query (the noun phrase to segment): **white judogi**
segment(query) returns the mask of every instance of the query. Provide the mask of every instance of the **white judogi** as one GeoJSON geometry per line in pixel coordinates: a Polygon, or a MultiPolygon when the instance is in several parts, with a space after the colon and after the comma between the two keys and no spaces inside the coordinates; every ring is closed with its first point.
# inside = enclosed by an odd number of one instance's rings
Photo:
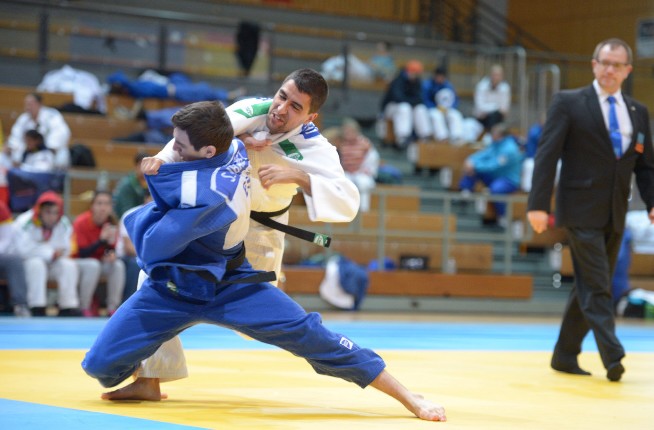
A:
{"type": "Polygon", "coordinates": [[[43,229],[34,220],[34,208],[18,216],[13,224],[14,232],[14,239],[12,251],[24,258],[27,288],[27,302],[29,307],[45,307],[47,303],[47,279],[56,280],[58,285],[58,304],[61,309],[71,309],[79,307],[79,300],[77,291],[78,277],[78,270],[74,260],[69,257],[73,230],[70,222],[64,215],[57,223],[48,238],[44,237],[43,229]],[[53,261],[53,256],[56,251],[62,251],[63,255],[53,261]]]}
{"type": "Polygon", "coordinates": [[[18,163],[22,162],[23,155],[25,151],[26,147],[24,140],[24,136],[27,131],[32,129],[36,130],[43,135],[45,146],[55,152],[55,164],[57,168],[66,169],[70,163],[70,157],[68,144],[72,133],[60,112],[53,108],[41,105],[36,120],[27,112],[22,113],[17,119],[12,128],[8,141],[8,145],[11,150],[11,155],[12,161],[18,163]]]}
{"type": "MultiPolygon", "coordinates": [[[[332,222],[349,222],[356,216],[361,198],[357,187],[345,176],[336,148],[323,137],[313,123],[304,124],[287,133],[271,135],[266,125],[266,117],[273,99],[266,98],[252,98],[239,101],[226,108],[236,136],[247,132],[257,139],[270,138],[273,144],[261,151],[247,151],[252,170],[252,211],[273,212],[287,208],[298,191],[297,184],[286,184],[274,185],[267,190],[260,183],[258,171],[261,166],[271,164],[292,167],[306,172],[311,177],[311,195],[304,194],[308,214],[311,221],[332,222]]],[[[250,220],[249,230],[245,239],[246,257],[255,269],[275,272],[279,280],[284,249],[284,233],[250,220]]],[[[144,361],[139,376],[167,380],[179,379],[187,376],[183,352],[177,337],[163,345],[152,357],[144,361]]],[[[156,155],[166,163],[180,161],[171,141],[156,155]]],[[[272,219],[283,224],[288,223],[288,212],[272,219]]]]}

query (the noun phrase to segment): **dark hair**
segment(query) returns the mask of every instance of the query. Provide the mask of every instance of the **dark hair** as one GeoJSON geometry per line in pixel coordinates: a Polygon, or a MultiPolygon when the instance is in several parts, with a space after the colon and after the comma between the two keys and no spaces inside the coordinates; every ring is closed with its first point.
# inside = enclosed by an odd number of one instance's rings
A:
{"type": "Polygon", "coordinates": [[[211,145],[215,147],[218,154],[226,151],[229,147],[234,135],[234,131],[229,118],[222,104],[216,101],[206,101],[189,104],[185,106],[173,115],[171,119],[173,125],[187,133],[191,144],[196,150],[200,150],[202,147],[211,145]]]}
{"type": "Polygon", "coordinates": [[[287,76],[281,85],[292,79],[299,91],[308,95],[311,100],[309,111],[309,113],[313,113],[318,112],[325,102],[328,95],[328,85],[327,83],[321,74],[314,70],[305,68],[296,70],[287,76]]]}
{"type": "Polygon", "coordinates": [[[134,159],[134,163],[135,165],[139,165],[143,159],[149,156],[148,154],[142,152],[138,152],[135,156],[134,159]]]}
{"type": "Polygon", "coordinates": [[[621,39],[617,38],[610,38],[601,42],[597,45],[593,54],[593,59],[598,60],[599,53],[601,49],[608,45],[609,45],[611,50],[613,50],[621,46],[626,50],[627,54],[627,64],[631,64],[633,60],[633,56],[631,48],[626,42],[621,39]]]}
{"type": "Polygon", "coordinates": [[[447,76],[447,72],[445,67],[443,66],[439,66],[435,68],[434,73],[436,75],[438,75],[447,76]]]}
{"type": "Polygon", "coordinates": [[[105,195],[109,196],[110,199],[114,197],[113,196],[112,194],[109,190],[103,189],[98,189],[94,190],[93,196],[91,200],[91,203],[95,202],[95,201],[99,195],[105,195]]]}
{"type": "MultiPolygon", "coordinates": [[[[112,193],[108,190],[104,189],[95,189],[90,204],[91,207],[95,202],[98,197],[102,195],[105,195],[109,197],[110,202],[113,202],[113,197],[112,193]]],[[[112,211],[107,218],[107,222],[113,225],[117,224],[116,220],[112,211]]]]}
{"type": "Polygon", "coordinates": [[[31,96],[32,97],[40,104],[42,104],[42,98],[41,94],[34,92],[30,92],[32,93],[28,93],[27,96],[31,96]]]}
{"type": "Polygon", "coordinates": [[[44,144],[44,137],[41,133],[34,129],[30,129],[25,132],[25,137],[33,139],[37,141],[39,147],[43,146],[44,144]]]}

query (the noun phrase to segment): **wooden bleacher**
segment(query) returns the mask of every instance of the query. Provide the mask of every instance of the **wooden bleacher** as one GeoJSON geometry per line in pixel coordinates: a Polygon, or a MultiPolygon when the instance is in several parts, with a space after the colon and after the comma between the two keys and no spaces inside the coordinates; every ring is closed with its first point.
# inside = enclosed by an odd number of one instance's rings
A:
{"type": "MultiPolygon", "coordinates": [[[[632,288],[639,288],[654,291],[654,254],[645,254],[633,253],[631,263],[629,269],[629,281],[632,288]]],[[[569,247],[564,246],[562,250],[562,261],[560,275],[574,277],[574,272],[571,254],[569,247]]]]}
{"type": "MultiPolygon", "coordinates": [[[[442,214],[420,212],[420,199],[417,188],[398,185],[377,186],[385,195],[385,222],[383,256],[391,259],[399,265],[400,257],[407,256],[426,257],[428,265],[426,271],[408,271],[370,272],[371,285],[369,294],[420,296],[482,297],[495,298],[527,299],[531,296],[532,280],[531,276],[503,275],[492,273],[493,247],[491,243],[465,243],[449,242],[448,255],[456,261],[457,274],[442,274],[442,234],[444,229],[451,233],[456,230],[456,218],[453,214],[447,220],[442,214]]],[[[328,252],[344,255],[358,264],[366,266],[379,257],[378,229],[380,220],[379,196],[373,195],[371,212],[360,214],[352,223],[328,225],[310,222],[303,204],[302,195],[298,195],[291,208],[289,217],[291,225],[317,232],[332,234],[332,244],[328,252]]],[[[325,250],[305,241],[287,235],[284,258],[285,288],[290,294],[316,294],[324,273],[324,269],[308,269],[296,264],[325,252],[325,250]]]]}
{"type": "Polygon", "coordinates": [[[150,155],[155,155],[161,150],[161,146],[144,144],[142,143],[116,142],[104,139],[84,139],[79,141],[89,147],[93,153],[96,163],[96,169],[114,172],[130,172],[134,167],[134,159],[137,153],[141,152],[150,155]]]}
{"type": "Polygon", "coordinates": [[[462,175],[462,170],[463,164],[466,158],[479,149],[479,148],[473,145],[455,146],[447,143],[435,142],[423,143],[418,144],[416,168],[422,168],[434,170],[438,170],[444,168],[450,168],[452,172],[452,179],[450,189],[458,189],[458,185],[462,175]]]}
{"type": "MultiPolygon", "coordinates": [[[[22,112],[24,109],[24,100],[27,95],[37,91],[32,87],[18,86],[0,85],[0,108],[22,112]]],[[[73,102],[73,93],[53,93],[39,92],[43,99],[43,104],[47,106],[57,107],[69,103],[73,102]]]]}
{"type": "MultiPolygon", "coordinates": [[[[526,300],[531,298],[532,294],[533,281],[530,276],[485,274],[458,274],[454,275],[420,271],[388,271],[384,272],[370,272],[369,295],[424,297],[492,298],[497,299],[511,299],[526,300]]],[[[324,276],[324,270],[319,269],[292,267],[283,268],[285,280],[281,287],[289,294],[318,294],[320,284],[324,276]]]]}

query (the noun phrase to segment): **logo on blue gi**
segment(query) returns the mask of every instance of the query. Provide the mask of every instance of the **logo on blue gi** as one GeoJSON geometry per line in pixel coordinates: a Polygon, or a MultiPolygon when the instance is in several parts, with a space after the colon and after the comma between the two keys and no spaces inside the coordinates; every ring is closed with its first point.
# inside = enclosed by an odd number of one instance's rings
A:
{"type": "Polygon", "coordinates": [[[348,339],[344,337],[341,337],[339,344],[343,346],[350,350],[352,350],[353,346],[353,342],[348,339]]]}

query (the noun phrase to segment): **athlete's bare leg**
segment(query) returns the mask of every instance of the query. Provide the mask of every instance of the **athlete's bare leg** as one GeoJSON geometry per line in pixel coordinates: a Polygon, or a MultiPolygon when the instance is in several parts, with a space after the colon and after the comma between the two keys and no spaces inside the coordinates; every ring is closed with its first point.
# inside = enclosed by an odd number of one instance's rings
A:
{"type": "Polygon", "coordinates": [[[407,409],[421,419],[431,421],[446,421],[446,415],[443,407],[426,399],[422,395],[416,394],[411,392],[392,376],[385,369],[370,385],[394,398],[404,405],[407,409]]]}
{"type": "Polygon", "coordinates": [[[131,384],[116,390],[102,394],[101,398],[105,400],[133,400],[158,401],[168,398],[167,394],[160,392],[160,383],[159,378],[151,378],[137,377],[131,384]]]}
{"type": "MultiPolygon", "coordinates": [[[[385,370],[369,385],[396,399],[418,418],[430,421],[446,421],[446,415],[443,407],[426,399],[421,395],[413,393],[406,388],[389,373],[385,370]]],[[[102,399],[109,400],[131,400],[158,401],[168,398],[166,394],[160,392],[160,382],[158,378],[150,378],[138,377],[130,384],[124,387],[114,391],[102,394],[102,399]]]]}

